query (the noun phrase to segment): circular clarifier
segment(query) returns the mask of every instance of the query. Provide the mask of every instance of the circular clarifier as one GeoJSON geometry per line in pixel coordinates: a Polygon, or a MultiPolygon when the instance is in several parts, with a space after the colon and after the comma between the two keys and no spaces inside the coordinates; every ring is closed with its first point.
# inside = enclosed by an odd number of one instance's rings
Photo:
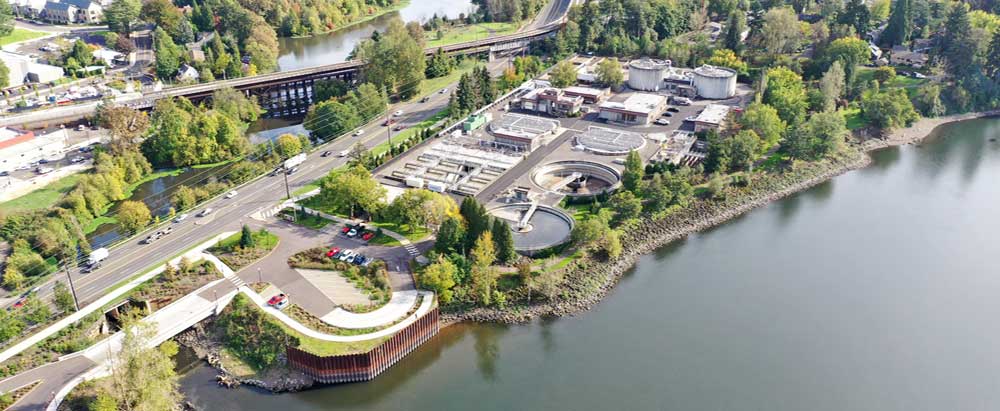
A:
{"type": "Polygon", "coordinates": [[[489,210],[492,215],[507,221],[512,230],[515,250],[523,254],[529,255],[563,244],[569,240],[573,225],[573,218],[561,210],[549,206],[539,205],[532,211],[532,203],[518,203],[498,206],[489,210]],[[528,211],[532,213],[526,221],[524,217],[528,211]]]}
{"type": "Polygon", "coordinates": [[[615,190],[621,183],[621,174],[615,169],[607,165],[588,161],[571,161],[550,162],[537,168],[531,173],[531,180],[539,187],[547,191],[573,197],[584,197],[598,195],[615,190]]]}

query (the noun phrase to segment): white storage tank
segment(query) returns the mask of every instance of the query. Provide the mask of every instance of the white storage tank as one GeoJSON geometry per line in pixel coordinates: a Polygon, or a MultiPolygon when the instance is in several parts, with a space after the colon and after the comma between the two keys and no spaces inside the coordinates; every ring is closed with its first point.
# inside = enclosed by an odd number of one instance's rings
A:
{"type": "Polygon", "coordinates": [[[724,67],[719,67],[706,65],[696,68],[693,72],[693,85],[696,89],[699,96],[708,99],[725,99],[735,96],[736,86],[737,74],[734,70],[724,67]]]}
{"type": "Polygon", "coordinates": [[[670,66],[670,62],[668,61],[644,58],[639,60],[634,60],[630,62],[628,71],[629,75],[628,82],[629,87],[635,90],[650,91],[659,91],[663,86],[663,80],[666,73],[670,66]]]}

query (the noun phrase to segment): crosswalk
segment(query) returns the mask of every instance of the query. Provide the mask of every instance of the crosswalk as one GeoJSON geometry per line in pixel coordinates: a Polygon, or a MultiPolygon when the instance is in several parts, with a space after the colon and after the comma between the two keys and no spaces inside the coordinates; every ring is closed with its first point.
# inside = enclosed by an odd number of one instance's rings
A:
{"type": "Polygon", "coordinates": [[[419,255],[420,253],[418,249],[411,243],[408,243],[404,245],[404,247],[409,254],[414,257],[419,255]]]}
{"type": "Polygon", "coordinates": [[[248,284],[238,276],[234,275],[228,278],[228,280],[238,288],[239,288],[248,284]]]}

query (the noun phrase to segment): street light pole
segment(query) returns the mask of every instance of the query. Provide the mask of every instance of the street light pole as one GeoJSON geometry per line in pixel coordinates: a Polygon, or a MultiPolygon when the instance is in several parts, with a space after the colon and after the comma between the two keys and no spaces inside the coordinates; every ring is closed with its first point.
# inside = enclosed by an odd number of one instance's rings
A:
{"type": "Polygon", "coordinates": [[[77,295],[75,289],[75,288],[70,271],[68,265],[64,265],[64,270],[66,274],[69,284],[70,288],[73,298],[76,311],[79,311],[80,308],[77,295]]]}

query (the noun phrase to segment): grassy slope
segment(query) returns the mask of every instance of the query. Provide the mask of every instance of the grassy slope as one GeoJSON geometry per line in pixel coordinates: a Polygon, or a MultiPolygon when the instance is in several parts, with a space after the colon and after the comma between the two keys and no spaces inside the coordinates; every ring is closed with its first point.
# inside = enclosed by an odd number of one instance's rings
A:
{"type": "Polygon", "coordinates": [[[11,34],[0,38],[0,46],[41,37],[49,33],[38,31],[36,31],[19,28],[15,28],[11,34]]]}
{"type": "Polygon", "coordinates": [[[428,32],[426,47],[438,47],[458,43],[483,39],[493,35],[497,36],[511,34],[517,31],[520,26],[516,23],[511,23],[483,23],[456,27],[443,31],[443,38],[437,39],[437,31],[428,32]]]}
{"type": "Polygon", "coordinates": [[[0,204],[0,211],[7,212],[42,209],[47,208],[53,205],[67,193],[75,187],[80,177],[80,174],[72,174],[52,182],[41,188],[19,197],[0,204]]]}

